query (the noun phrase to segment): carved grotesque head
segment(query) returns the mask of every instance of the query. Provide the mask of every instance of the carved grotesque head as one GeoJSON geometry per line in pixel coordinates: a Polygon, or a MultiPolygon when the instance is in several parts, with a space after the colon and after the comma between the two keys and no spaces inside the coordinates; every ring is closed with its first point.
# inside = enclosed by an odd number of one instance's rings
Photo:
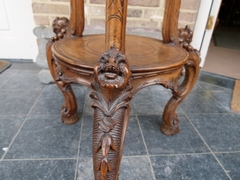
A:
{"type": "Polygon", "coordinates": [[[193,48],[190,44],[192,41],[193,35],[193,31],[190,31],[192,30],[188,27],[190,26],[185,26],[187,27],[178,29],[179,37],[179,42],[181,46],[185,49],[189,51],[192,51],[193,49],[193,48]]]}
{"type": "Polygon", "coordinates": [[[95,75],[96,78],[100,85],[111,88],[120,88],[125,87],[129,79],[131,75],[130,69],[129,71],[127,60],[124,54],[119,51],[115,46],[112,46],[109,50],[103,53],[94,69],[95,75]]]}
{"type": "Polygon", "coordinates": [[[189,26],[184,27],[186,28],[181,28],[178,30],[179,36],[179,42],[182,43],[186,43],[190,44],[192,40],[193,36],[193,33],[189,27],[189,26]]]}

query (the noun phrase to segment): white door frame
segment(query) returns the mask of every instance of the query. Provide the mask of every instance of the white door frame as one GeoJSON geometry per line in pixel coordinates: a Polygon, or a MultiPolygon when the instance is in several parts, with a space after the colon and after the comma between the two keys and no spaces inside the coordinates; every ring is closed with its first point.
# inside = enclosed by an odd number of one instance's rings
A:
{"type": "Polygon", "coordinates": [[[32,0],[0,0],[1,4],[5,6],[0,8],[5,10],[5,18],[7,18],[7,22],[4,26],[0,26],[0,58],[7,59],[30,59],[35,61],[38,51],[36,38],[33,33],[33,30],[35,26],[33,18],[32,5],[32,0]]]}
{"type": "Polygon", "coordinates": [[[200,6],[199,10],[198,15],[195,26],[193,39],[192,46],[197,49],[200,50],[202,60],[200,64],[201,67],[203,67],[205,61],[209,46],[212,36],[214,28],[217,18],[221,3],[222,0],[201,0],[200,6]],[[208,19],[209,16],[214,16],[213,28],[211,30],[207,30],[206,27],[206,26],[208,19]]]}

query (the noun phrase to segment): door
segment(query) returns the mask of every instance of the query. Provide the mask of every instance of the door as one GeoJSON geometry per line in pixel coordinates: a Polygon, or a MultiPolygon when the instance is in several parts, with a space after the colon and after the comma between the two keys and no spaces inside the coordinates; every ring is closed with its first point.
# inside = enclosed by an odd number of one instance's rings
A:
{"type": "Polygon", "coordinates": [[[209,46],[212,36],[214,28],[217,18],[221,3],[221,0],[201,0],[200,6],[196,23],[194,31],[192,46],[197,49],[200,50],[202,60],[200,66],[203,67],[205,61],[209,46]],[[208,22],[208,19],[210,16],[214,18],[212,20],[212,28],[210,29],[206,29],[206,26],[208,22]]]}
{"type": "Polygon", "coordinates": [[[36,38],[33,34],[33,28],[35,27],[33,17],[32,9],[31,4],[32,6],[32,0],[0,0],[0,55],[0,59],[28,59],[35,60],[38,51],[37,46],[36,38]]]}

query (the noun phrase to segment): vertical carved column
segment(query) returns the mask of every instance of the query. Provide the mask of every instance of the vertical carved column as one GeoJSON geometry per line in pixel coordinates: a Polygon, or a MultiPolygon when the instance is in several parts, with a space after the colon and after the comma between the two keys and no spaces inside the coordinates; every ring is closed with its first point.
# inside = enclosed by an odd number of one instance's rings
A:
{"type": "Polygon", "coordinates": [[[72,35],[76,36],[81,37],[84,29],[84,23],[85,19],[84,14],[84,0],[71,0],[71,9],[70,20],[70,24],[69,26],[67,35],[68,37],[72,35]]]}
{"type": "Polygon", "coordinates": [[[181,0],[166,0],[164,16],[163,22],[162,29],[163,42],[166,43],[173,42],[178,45],[178,32],[177,34],[178,24],[179,12],[180,10],[181,0]]]}
{"type": "Polygon", "coordinates": [[[123,52],[125,52],[125,46],[124,48],[125,43],[126,23],[127,8],[128,0],[106,0],[106,39],[105,37],[106,43],[106,49],[108,49],[112,46],[114,45],[116,48],[123,52]]]}
{"type": "Polygon", "coordinates": [[[166,135],[173,135],[179,132],[180,132],[179,125],[179,120],[177,115],[176,112],[175,112],[178,106],[185,98],[190,92],[194,85],[197,79],[199,72],[199,64],[201,60],[200,55],[200,53],[190,45],[191,41],[192,41],[193,33],[189,28],[187,25],[185,28],[178,29],[180,46],[188,51],[189,55],[189,57],[184,66],[185,70],[185,75],[184,80],[180,86],[176,89],[172,90],[173,95],[165,107],[163,114],[163,123],[160,128],[162,132],[166,135]]]}
{"type": "Polygon", "coordinates": [[[94,175],[96,180],[116,180],[118,179],[120,163],[123,149],[126,130],[127,128],[130,111],[130,101],[132,97],[131,91],[132,87],[129,81],[131,74],[127,62],[126,57],[113,46],[103,54],[98,63],[94,68],[95,81],[92,83],[92,87],[95,91],[89,96],[94,100],[91,106],[94,108],[93,131],[93,153],[94,175]]]}

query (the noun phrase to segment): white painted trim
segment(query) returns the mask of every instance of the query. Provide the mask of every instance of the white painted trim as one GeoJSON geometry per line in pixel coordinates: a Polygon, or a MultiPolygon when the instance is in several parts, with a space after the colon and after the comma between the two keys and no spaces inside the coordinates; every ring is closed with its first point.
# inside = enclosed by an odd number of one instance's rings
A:
{"type": "Polygon", "coordinates": [[[206,30],[206,26],[208,19],[209,16],[215,16],[213,28],[214,27],[218,14],[219,9],[221,4],[221,0],[201,0],[200,6],[196,23],[194,31],[193,42],[191,43],[193,47],[199,50],[200,50],[202,60],[200,66],[203,67],[206,57],[211,39],[214,28],[211,29],[213,30],[206,30]]]}
{"type": "Polygon", "coordinates": [[[200,65],[202,67],[203,67],[207,54],[210,43],[214,29],[216,22],[218,14],[221,4],[221,1],[223,0],[214,0],[210,14],[210,16],[214,16],[215,17],[214,19],[213,28],[210,30],[205,30],[205,34],[203,40],[201,50],[201,55],[202,61],[200,65]]]}
{"type": "Polygon", "coordinates": [[[211,7],[213,0],[201,0],[200,5],[196,22],[194,30],[194,34],[192,43],[191,43],[193,47],[199,50],[201,49],[202,39],[203,41],[206,25],[209,15],[211,8],[211,7]]]}

